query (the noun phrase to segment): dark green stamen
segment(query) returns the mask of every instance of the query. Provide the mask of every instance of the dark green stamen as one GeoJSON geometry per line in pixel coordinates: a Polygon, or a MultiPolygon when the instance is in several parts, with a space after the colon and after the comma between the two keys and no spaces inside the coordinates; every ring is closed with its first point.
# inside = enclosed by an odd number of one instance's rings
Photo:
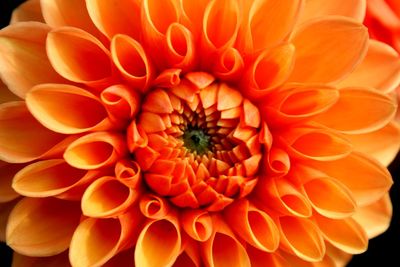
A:
{"type": "Polygon", "coordinates": [[[192,152],[196,152],[199,156],[209,151],[210,147],[210,136],[207,135],[203,130],[199,129],[187,129],[184,133],[183,138],[185,147],[192,152]]]}

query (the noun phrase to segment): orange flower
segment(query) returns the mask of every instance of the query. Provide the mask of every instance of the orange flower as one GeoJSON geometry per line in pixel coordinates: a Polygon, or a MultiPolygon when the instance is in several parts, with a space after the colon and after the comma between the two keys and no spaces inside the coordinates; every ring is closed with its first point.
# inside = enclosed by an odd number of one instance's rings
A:
{"type": "Polygon", "coordinates": [[[15,251],[14,266],[97,266],[333,266],[345,264],[352,255],[366,250],[369,239],[386,231],[391,217],[391,205],[388,193],[393,181],[385,167],[392,161],[400,146],[400,128],[393,120],[397,106],[390,94],[400,82],[400,59],[388,45],[368,39],[367,28],[362,25],[366,6],[363,0],[302,1],[298,0],[163,0],[29,0],[15,11],[11,25],[0,31],[0,73],[4,84],[0,99],[0,174],[0,237],[15,251]]]}

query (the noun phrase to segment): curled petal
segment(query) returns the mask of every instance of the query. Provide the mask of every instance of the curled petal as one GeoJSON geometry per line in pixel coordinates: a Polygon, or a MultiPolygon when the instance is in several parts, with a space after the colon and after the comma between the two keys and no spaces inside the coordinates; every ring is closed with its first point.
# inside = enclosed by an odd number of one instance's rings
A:
{"type": "Polygon", "coordinates": [[[113,61],[116,66],[123,76],[132,87],[140,92],[144,92],[148,90],[149,83],[152,79],[154,74],[154,70],[152,65],[145,51],[140,43],[132,38],[126,35],[118,34],[113,37],[111,44],[111,53],[113,61]]]}
{"type": "Polygon", "coordinates": [[[70,267],[70,264],[68,258],[68,252],[64,252],[60,254],[48,257],[30,257],[14,252],[13,257],[12,267],[50,267],[54,266],[61,267],[70,267]]]}
{"type": "Polygon", "coordinates": [[[314,82],[327,83],[337,81],[347,77],[362,60],[368,48],[368,33],[367,28],[351,19],[343,17],[339,17],[332,16],[314,20],[302,26],[294,37],[292,41],[296,48],[295,65],[289,80],[295,82],[314,82]]]}
{"type": "Polygon", "coordinates": [[[249,245],[246,249],[251,262],[251,266],[254,267],[262,267],[266,266],[275,267],[281,267],[290,266],[286,259],[279,254],[277,253],[268,253],[257,249],[249,245]]]}
{"type": "Polygon", "coordinates": [[[317,117],[315,120],[325,125],[326,126],[345,133],[352,134],[360,134],[375,131],[383,127],[394,117],[397,107],[397,105],[391,97],[375,90],[369,90],[365,88],[347,88],[340,91],[340,95],[339,99],[332,108],[317,117]]]}
{"type": "Polygon", "coordinates": [[[64,153],[64,158],[68,164],[79,169],[87,169],[87,170],[100,168],[114,164],[119,158],[126,154],[127,150],[125,146],[124,136],[118,133],[104,132],[94,132],[81,137],[69,145],[64,153]]]}
{"type": "Polygon", "coordinates": [[[170,215],[162,219],[149,221],[144,226],[138,238],[135,250],[135,262],[136,266],[150,267],[157,266],[170,266],[175,262],[180,253],[182,245],[179,223],[176,217],[172,215],[170,215]],[[157,254],[157,257],[153,256],[157,254]]]}
{"type": "Polygon", "coordinates": [[[196,1],[188,0],[180,0],[180,2],[182,10],[182,21],[183,25],[187,26],[189,30],[193,33],[194,36],[199,36],[201,35],[203,20],[204,12],[209,2],[209,0],[200,0],[196,1]]]}
{"type": "Polygon", "coordinates": [[[168,28],[166,35],[166,39],[168,51],[168,66],[171,66],[173,68],[179,68],[185,71],[190,70],[195,63],[195,46],[192,33],[186,28],[182,25],[178,23],[172,23],[168,28]]]}
{"type": "Polygon", "coordinates": [[[138,148],[142,148],[147,146],[148,142],[148,137],[146,133],[141,126],[142,125],[137,125],[136,121],[134,119],[131,124],[128,126],[127,131],[127,142],[129,150],[131,153],[137,149],[138,148]]]}
{"type": "Polygon", "coordinates": [[[53,198],[24,198],[15,206],[10,215],[6,231],[6,236],[7,244],[17,252],[29,256],[43,257],[55,255],[67,250],[73,233],[79,222],[81,214],[78,202],[65,201],[53,198]],[[39,221],[41,223],[34,223],[39,221]]]}
{"type": "Polygon", "coordinates": [[[34,87],[26,96],[27,107],[35,118],[45,126],[53,131],[65,134],[73,134],[96,130],[104,130],[111,127],[111,125],[107,115],[107,111],[97,97],[84,89],[70,85],[62,84],[42,84],[34,87]],[[83,105],[85,108],[81,108],[83,105]]]}
{"type": "Polygon", "coordinates": [[[110,54],[101,42],[92,35],[80,29],[71,27],[63,27],[52,30],[48,35],[46,45],[47,54],[50,61],[55,70],[62,76],[67,79],[74,82],[95,86],[96,85],[101,85],[109,80],[112,74],[112,68],[110,54]]]}
{"type": "Polygon", "coordinates": [[[214,75],[222,80],[227,80],[231,81],[233,80],[237,80],[241,78],[241,74],[244,68],[244,62],[242,57],[238,50],[234,49],[236,48],[229,47],[221,53],[219,53],[213,65],[213,71],[214,75]]]}
{"type": "Polygon", "coordinates": [[[340,220],[334,220],[330,219],[320,216],[316,216],[316,221],[320,230],[321,230],[324,237],[327,240],[333,245],[338,248],[348,253],[353,254],[358,254],[364,252],[367,248],[368,243],[368,239],[367,235],[360,225],[352,218],[348,218],[340,220]]]}
{"type": "Polygon", "coordinates": [[[42,14],[40,0],[31,0],[24,2],[16,8],[13,12],[11,17],[10,24],[26,21],[33,21],[44,22],[43,16],[42,14]]]}
{"type": "Polygon", "coordinates": [[[339,249],[332,245],[328,242],[326,242],[326,252],[327,256],[333,260],[336,264],[335,266],[345,266],[349,263],[352,258],[353,255],[345,252],[339,249]]]}
{"type": "Polygon", "coordinates": [[[167,199],[151,194],[147,194],[142,196],[139,203],[139,207],[143,215],[151,219],[156,219],[154,220],[162,219],[169,213],[170,209],[169,203],[165,200],[167,199]]]}
{"type": "Polygon", "coordinates": [[[32,116],[23,102],[9,102],[0,105],[0,159],[7,162],[20,163],[31,161],[41,157],[49,152],[65,138],[65,136],[53,132],[44,127],[32,116]]]}
{"type": "Polygon", "coordinates": [[[81,222],[73,235],[70,246],[69,253],[69,259],[72,266],[76,267],[97,266],[101,266],[122,250],[129,248],[135,244],[137,238],[138,230],[142,223],[142,216],[137,210],[133,210],[115,219],[110,218],[106,219],[88,218],[81,222]]]}
{"type": "Polygon", "coordinates": [[[49,61],[46,54],[45,44],[47,35],[51,28],[45,24],[37,22],[22,22],[11,25],[5,28],[0,31],[0,75],[4,82],[13,93],[24,99],[26,93],[35,85],[47,82],[65,82],[54,70],[49,61]]]}
{"type": "MultiPolygon", "coordinates": [[[[131,36],[138,41],[141,34],[140,24],[138,19],[140,15],[139,1],[123,0],[109,0],[105,1],[97,0],[89,0],[83,1],[79,0],[77,1],[87,5],[81,9],[87,10],[91,20],[100,31],[110,39],[112,39],[115,34],[125,34],[131,36]]],[[[71,4],[72,7],[79,8],[75,5],[71,4]]]]}
{"type": "Polygon", "coordinates": [[[213,225],[212,220],[210,215],[207,211],[199,210],[185,210],[181,215],[180,221],[184,229],[189,236],[194,239],[198,241],[203,242],[209,239],[213,231],[213,225]]]}
{"type": "Polygon", "coordinates": [[[211,267],[220,266],[250,266],[250,260],[246,251],[246,250],[235,236],[233,233],[222,219],[218,217],[214,217],[213,220],[214,230],[210,238],[206,241],[201,244],[201,248],[206,265],[211,267]]]}
{"type": "Polygon", "coordinates": [[[290,169],[291,165],[290,158],[286,151],[275,147],[272,147],[269,152],[267,156],[264,157],[264,165],[268,170],[268,172],[270,172],[278,176],[282,176],[288,173],[290,169]]]}
{"type": "Polygon", "coordinates": [[[20,164],[10,164],[3,162],[0,161],[0,203],[8,202],[13,200],[17,198],[19,195],[12,187],[12,185],[13,179],[15,175],[20,169],[24,167],[24,165],[20,164]]]}
{"type": "Polygon", "coordinates": [[[152,85],[156,87],[168,88],[172,88],[179,85],[181,81],[180,79],[180,75],[182,71],[181,69],[166,69],[158,75],[156,79],[153,80],[152,85]]]}
{"type": "Polygon", "coordinates": [[[316,262],[322,260],[326,250],[324,240],[318,228],[311,220],[302,218],[292,217],[287,216],[283,217],[280,217],[279,220],[281,232],[282,245],[291,251],[300,258],[306,261],[316,262]]]}
{"type": "Polygon", "coordinates": [[[115,175],[118,180],[127,186],[133,189],[138,187],[140,185],[141,177],[141,171],[140,167],[137,162],[133,161],[125,160],[121,160],[116,163],[115,168],[115,175]]]}
{"type": "Polygon", "coordinates": [[[273,252],[279,247],[279,231],[274,222],[268,214],[258,209],[247,200],[241,198],[225,209],[224,217],[226,218],[227,222],[235,232],[238,235],[248,243],[260,250],[267,252],[273,252]]]}
{"type": "Polygon", "coordinates": [[[82,211],[85,216],[97,218],[104,218],[115,217],[126,212],[129,208],[138,198],[139,193],[138,191],[128,187],[115,178],[109,176],[105,176],[94,181],[85,191],[82,197],[81,208],[82,206],[82,211]]]}

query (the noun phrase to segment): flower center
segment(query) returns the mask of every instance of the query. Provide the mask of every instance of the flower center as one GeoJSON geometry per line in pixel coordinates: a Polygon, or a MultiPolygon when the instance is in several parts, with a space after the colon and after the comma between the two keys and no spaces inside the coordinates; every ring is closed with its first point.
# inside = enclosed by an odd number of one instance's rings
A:
{"type": "Polygon", "coordinates": [[[154,88],[144,98],[141,110],[137,118],[128,129],[128,139],[133,156],[142,169],[145,182],[151,191],[168,199],[176,206],[187,208],[203,208],[210,211],[222,210],[236,199],[241,198],[251,193],[258,180],[259,163],[263,154],[259,139],[260,117],[257,107],[241,95],[239,91],[223,83],[210,82],[205,84],[201,81],[204,77],[200,74],[197,84],[186,78],[182,79],[179,85],[171,88],[154,88]]]}

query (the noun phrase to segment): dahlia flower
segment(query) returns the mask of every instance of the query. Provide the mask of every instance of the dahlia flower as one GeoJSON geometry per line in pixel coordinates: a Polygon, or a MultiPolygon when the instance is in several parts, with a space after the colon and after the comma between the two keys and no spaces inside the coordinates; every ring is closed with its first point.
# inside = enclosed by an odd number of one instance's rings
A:
{"type": "Polygon", "coordinates": [[[0,112],[0,236],[14,251],[14,266],[145,266],[342,266],[354,255],[364,252],[370,239],[386,231],[391,219],[391,204],[388,193],[393,181],[385,166],[392,161],[400,147],[400,128],[393,120],[398,105],[392,95],[400,80],[400,61],[397,53],[386,44],[369,40],[367,28],[363,24],[366,8],[365,0],[198,0],[29,0],[15,11],[10,25],[0,31],[0,73],[2,81],[0,112]]]}

